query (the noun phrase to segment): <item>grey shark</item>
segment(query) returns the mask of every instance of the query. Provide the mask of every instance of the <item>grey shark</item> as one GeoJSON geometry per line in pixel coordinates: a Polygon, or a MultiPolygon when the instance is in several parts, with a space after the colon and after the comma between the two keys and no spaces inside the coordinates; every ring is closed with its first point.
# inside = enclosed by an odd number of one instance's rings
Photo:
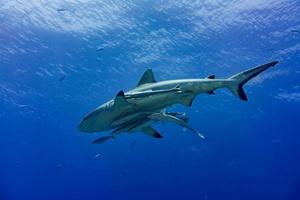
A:
{"type": "Polygon", "coordinates": [[[101,143],[109,139],[114,138],[121,133],[126,133],[141,132],[146,134],[155,138],[162,138],[162,135],[150,126],[154,123],[161,121],[171,122],[186,128],[200,137],[204,139],[204,136],[188,124],[188,118],[185,113],[173,112],[166,111],[166,108],[175,104],[180,104],[191,107],[193,101],[198,94],[214,94],[215,89],[223,88],[227,88],[236,96],[245,101],[249,100],[242,86],[251,79],[267,69],[276,65],[279,61],[273,61],[236,74],[228,78],[222,79],[218,79],[213,75],[207,77],[202,79],[185,79],[161,81],[156,81],[151,69],[146,70],[135,88],[127,92],[121,91],[111,100],[100,106],[86,116],[81,122],[79,126],[79,131],[86,133],[91,133],[112,130],[111,135],[102,137],[97,139],[92,143],[101,143]]]}

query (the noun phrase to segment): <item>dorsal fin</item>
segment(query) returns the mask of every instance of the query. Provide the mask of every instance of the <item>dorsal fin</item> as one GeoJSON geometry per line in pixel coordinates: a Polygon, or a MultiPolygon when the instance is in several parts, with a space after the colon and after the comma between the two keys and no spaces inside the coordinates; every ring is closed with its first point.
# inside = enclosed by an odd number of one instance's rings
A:
{"type": "Polygon", "coordinates": [[[211,75],[205,78],[209,79],[215,79],[215,75],[211,75]]]}
{"type": "Polygon", "coordinates": [[[147,69],[142,76],[137,86],[138,86],[148,83],[154,83],[156,82],[154,78],[154,76],[152,70],[153,69],[147,69]]]}

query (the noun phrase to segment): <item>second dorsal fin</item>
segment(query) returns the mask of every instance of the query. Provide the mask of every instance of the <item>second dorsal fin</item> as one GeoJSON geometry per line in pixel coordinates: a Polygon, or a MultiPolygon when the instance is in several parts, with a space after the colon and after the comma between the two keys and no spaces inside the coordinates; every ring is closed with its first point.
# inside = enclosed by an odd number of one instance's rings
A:
{"type": "Polygon", "coordinates": [[[138,86],[149,83],[155,83],[156,81],[153,74],[152,69],[147,69],[142,76],[137,86],[138,86]]]}
{"type": "Polygon", "coordinates": [[[206,77],[208,79],[215,79],[215,75],[208,75],[210,76],[206,77]]]}

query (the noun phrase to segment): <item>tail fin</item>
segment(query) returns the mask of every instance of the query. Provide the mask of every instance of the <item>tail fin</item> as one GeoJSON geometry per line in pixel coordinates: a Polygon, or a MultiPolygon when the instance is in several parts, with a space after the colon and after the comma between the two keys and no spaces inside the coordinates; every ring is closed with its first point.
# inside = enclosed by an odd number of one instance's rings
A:
{"type": "Polygon", "coordinates": [[[243,88],[243,85],[251,79],[256,76],[262,72],[275,65],[279,62],[278,61],[274,61],[269,63],[247,70],[232,76],[227,80],[231,80],[227,86],[230,91],[241,99],[245,101],[247,101],[247,96],[243,88]]]}

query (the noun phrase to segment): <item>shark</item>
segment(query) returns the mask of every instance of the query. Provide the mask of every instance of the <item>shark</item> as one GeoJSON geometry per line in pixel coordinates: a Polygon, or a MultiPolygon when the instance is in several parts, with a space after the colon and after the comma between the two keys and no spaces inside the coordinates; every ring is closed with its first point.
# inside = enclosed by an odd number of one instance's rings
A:
{"type": "Polygon", "coordinates": [[[226,88],[234,95],[244,101],[249,100],[243,87],[247,82],[269,68],[276,65],[279,61],[273,61],[268,63],[255,67],[249,69],[233,75],[228,78],[217,79],[215,75],[211,75],[204,78],[168,80],[164,81],[157,81],[154,76],[152,69],[147,69],[142,76],[135,88],[126,92],[122,90],[117,93],[114,98],[96,108],[85,116],[79,124],[79,130],[84,133],[92,133],[112,130],[109,136],[103,136],[93,141],[95,144],[104,142],[115,137],[119,134],[124,133],[131,133],[140,132],[155,138],[163,138],[162,134],[153,128],[152,125],[157,122],[167,122],[174,123],[189,130],[200,138],[204,138],[203,134],[198,131],[189,125],[189,119],[185,113],[181,112],[172,112],[167,110],[171,105],[181,104],[190,108],[197,95],[204,94],[214,95],[216,90],[222,88],[226,88]]]}

